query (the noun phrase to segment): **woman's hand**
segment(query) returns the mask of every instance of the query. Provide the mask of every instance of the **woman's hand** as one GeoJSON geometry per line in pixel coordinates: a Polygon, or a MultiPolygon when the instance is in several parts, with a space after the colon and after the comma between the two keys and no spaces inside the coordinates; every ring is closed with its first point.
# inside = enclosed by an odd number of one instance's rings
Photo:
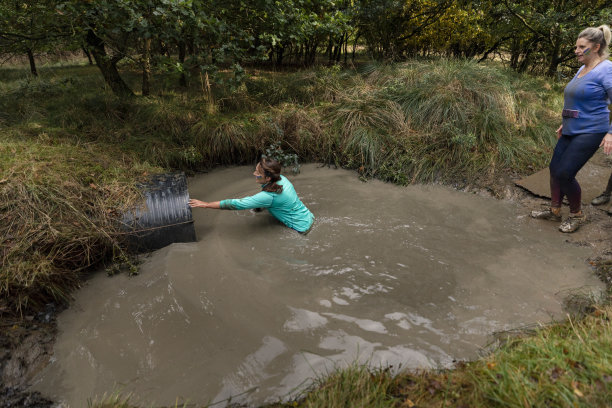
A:
{"type": "Polygon", "coordinates": [[[612,133],[607,133],[602,141],[599,147],[603,147],[604,152],[607,156],[608,155],[612,153],[612,133]]]}
{"type": "Polygon", "coordinates": [[[562,135],[562,131],[563,125],[561,125],[556,131],[557,139],[560,139],[562,135]]]}
{"type": "Polygon", "coordinates": [[[189,202],[189,206],[193,208],[198,207],[203,208],[207,208],[209,204],[208,202],[204,202],[196,199],[190,199],[189,202]]]}

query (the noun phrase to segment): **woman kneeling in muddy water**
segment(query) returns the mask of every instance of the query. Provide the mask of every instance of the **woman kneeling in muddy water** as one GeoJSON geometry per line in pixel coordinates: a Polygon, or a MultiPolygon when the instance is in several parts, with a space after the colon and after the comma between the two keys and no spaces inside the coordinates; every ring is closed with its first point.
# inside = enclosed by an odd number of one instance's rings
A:
{"type": "Polygon", "coordinates": [[[258,194],[240,199],[230,199],[214,202],[205,202],[195,199],[188,201],[191,207],[238,210],[267,208],[270,213],[288,227],[304,234],[308,232],[313,224],[314,216],[300,200],[291,182],[285,177],[281,175],[281,166],[279,162],[274,160],[262,159],[257,165],[253,174],[257,183],[262,184],[262,191],[258,194]]]}
{"type": "Polygon", "coordinates": [[[580,33],[576,41],[575,52],[578,61],[583,64],[574,77],[565,88],[564,95],[563,123],[557,131],[557,143],[550,164],[551,205],[549,209],[531,212],[531,217],[556,221],[561,221],[561,207],[563,196],[568,198],[570,209],[569,217],[561,223],[559,230],[566,233],[575,231],[587,220],[581,209],[581,189],[575,177],[578,172],[595,153],[599,147],[603,146],[605,155],[612,153],[612,127],[609,114],[608,105],[612,99],[612,62],[608,60],[608,49],[612,35],[609,26],[603,25],[596,28],[591,26],[580,33]]]}

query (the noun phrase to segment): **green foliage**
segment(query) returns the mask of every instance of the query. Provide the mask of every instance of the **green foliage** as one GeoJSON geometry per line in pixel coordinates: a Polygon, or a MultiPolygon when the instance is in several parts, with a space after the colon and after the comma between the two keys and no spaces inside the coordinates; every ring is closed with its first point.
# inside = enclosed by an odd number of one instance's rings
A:
{"type": "Polygon", "coordinates": [[[47,51],[62,47],[69,48],[65,41],[66,34],[55,12],[55,7],[59,0],[40,1],[36,0],[21,0],[19,1],[6,1],[0,2],[0,55],[30,54],[33,58],[34,52],[47,51]]]}
{"type": "MultiPolygon", "coordinates": [[[[164,1],[144,0],[129,2],[118,0],[87,2],[72,0],[56,0],[49,2],[31,1],[5,2],[0,6],[0,54],[28,52],[34,61],[34,51],[79,49],[86,45],[92,52],[98,39],[98,65],[109,86],[118,81],[119,76],[107,73],[103,60],[114,66],[122,60],[125,68],[162,72],[185,87],[187,81],[199,82],[203,73],[214,83],[237,92],[246,78],[245,66],[265,61],[276,66],[287,64],[313,65],[324,53],[329,63],[346,62],[350,43],[354,52],[362,43],[374,58],[381,60],[403,60],[407,57],[441,55],[468,58],[499,58],[519,72],[528,71],[551,76],[569,66],[573,70],[573,45],[576,34],[586,26],[609,22],[612,14],[605,0],[586,2],[509,0],[504,2],[451,0],[294,0],[279,2],[268,0],[245,1],[173,0],[164,1]]],[[[110,87],[121,96],[123,87],[110,87]]]]}
{"type": "Polygon", "coordinates": [[[611,15],[609,3],[603,0],[599,0],[588,2],[569,2],[553,0],[545,0],[534,2],[523,0],[504,1],[506,15],[510,23],[509,29],[514,30],[521,35],[511,35],[510,52],[510,65],[521,73],[529,68],[533,71],[551,76],[555,75],[559,64],[574,60],[573,51],[576,37],[581,30],[589,26],[598,26],[609,21],[611,15]]]}
{"type": "Polygon", "coordinates": [[[124,251],[119,251],[119,254],[113,257],[111,265],[106,268],[105,269],[107,275],[112,276],[116,275],[122,272],[126,272],[130,276],[135,276],[139,274],[138,267],[139,262],[135,256],[129,256],[124,251]]]}
{"type": "MultiPolygon", "coordinates": [[[[293,174],[299,174],[300,170],[300,165],[298,161],[298,156],[294,153],[288,153],[284,151],[281,147],[281,142],[277,141],[265,149],[265,153],[261,157],[265,159],[270,159],[278,161],[282,167],[286,168],[290,167],[293,174]]],[[[278,129],[280,134],[282,132],[278,129]]]]}
{"type": "Polygon", "coordinates": [[[408,42],[429,26],[438,21],[440,17],[452,4],[452,0],[362,0],[358,3],[355,21],[360,35],[364,37],[371,54],[378,59],[386,59],[399,60],[406,56],[408,42]]]}

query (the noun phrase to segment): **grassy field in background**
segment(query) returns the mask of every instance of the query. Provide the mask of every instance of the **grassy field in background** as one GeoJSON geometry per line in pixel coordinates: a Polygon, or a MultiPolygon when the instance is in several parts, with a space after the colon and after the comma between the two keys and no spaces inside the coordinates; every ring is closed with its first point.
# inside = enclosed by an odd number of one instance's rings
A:
{"type": "MultiPolygon", "coordinates": [[[[40,78],[31,78],[23,68],[0,68],[0,314],[28,314],[46,303],[67,300],[83,272],[115,259],[126,259],[116,219],[141,198],[134,184],[153,173],[180,170],[193,173],[222,165],[253,164],[266,147],[279,141],[284,151],[297,154],[302,162],[317,161],[356,170],[364,179],[373,177],[400,184],[431,182],[485,187],[496,193],[500,176],[527,174],[547,165],[562,104],[561,86],[543,79],[521,76],[497,66],[450,60],[414,61],[394,65],[364,64],[354,69],[327,68],[276,72],[252,70],[244,83],[232,91],[217,85],[206,86],[205,78],[193,76],[187,89],[178,88],[178,78],[168,75],[154,77],[152,96],[118,100],[106,88],[95,66],[75,65],[40,67],[40,78]]],[[[511,339],[493,354],[453,370],[395,376],[356,365],[329,375],[300,400],[275,406],[324,407],[569,406],[606,406],[611,399],[612,371],[609,316],[612,310],[604,302],[580,320],[537,330],[530,336],[511,339]]],[[[129,403],[115,396],[95,407],[128,407],[129,403]]],[[[139,73],[122,72],[132,89],[138,90],[139,73]]]]}

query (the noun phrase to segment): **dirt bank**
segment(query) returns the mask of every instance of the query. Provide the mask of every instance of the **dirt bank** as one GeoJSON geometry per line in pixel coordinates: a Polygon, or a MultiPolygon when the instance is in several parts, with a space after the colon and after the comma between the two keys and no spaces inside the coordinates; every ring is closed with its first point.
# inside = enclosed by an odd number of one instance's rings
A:
{"type": "Polygon", "coordinates": [[[52,353],[56,332],[56,317],[57,311],[54,305],[48,304],[45,311],[35,315],[28,315],[22,319],[8,318],[0,319],[0,408],[14,408],[18,407],[31,408],[45,408],[53,406],[51,401],[43,397],[38,393],[25,391],[33,377],[47,364],[52,353]]]}
{"type": "MultiPolygon", "coordinates": [[[[0,320],[0,408],[31,407],[50,407],[53,403],[39,394],[26,391],[29,382],[48,362],[52,352],[56,331],[56,316],[59,311],[54,305],[47,305],[46,310],[36,315],[25,316],[24,320],[10,319],[0,320]]],[[[612,235],[612,218],[605,212],[606,206],[602,208],[586,205],[584,209],[590,219],[589,223],[573,234],[568,234],[566,240],[568,244],[591,248],[589,258],[585,259],[608,285],[610,284],[610,264],[612,260],[612,249],[610,239],[612,235]]],[[[509,176],[505,179],[499,180],[494,187],[470,187],[458,188],[464,191],[483,196],[494,196],[500,199],[511,201],[520,205],[526,217],[533,208],[548,204],[546,200],[535,196],[519,187],[514,185],[515,178],[509,176]]],[[[557,229],[555,224],[537,220],[532,220],[541,224],[543,228],[557,229]]]]}

